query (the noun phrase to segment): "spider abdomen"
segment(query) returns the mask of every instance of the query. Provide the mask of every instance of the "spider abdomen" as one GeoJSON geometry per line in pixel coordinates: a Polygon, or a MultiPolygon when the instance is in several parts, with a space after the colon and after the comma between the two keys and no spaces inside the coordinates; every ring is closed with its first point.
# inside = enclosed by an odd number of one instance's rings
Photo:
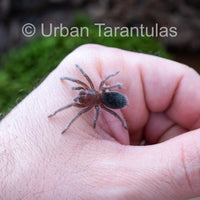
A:
{"type": "Polygon", "coordinates": [[[126,97],[122,94],[118,92],[114,91],[109,91],[111,92],[107,92],[103,94],[102,94],[101,98],[101,102],[107,107],[108,107],[112,109],[120,109],[124,107],[126,104],[127,106],[127,101],[126,97]]]}

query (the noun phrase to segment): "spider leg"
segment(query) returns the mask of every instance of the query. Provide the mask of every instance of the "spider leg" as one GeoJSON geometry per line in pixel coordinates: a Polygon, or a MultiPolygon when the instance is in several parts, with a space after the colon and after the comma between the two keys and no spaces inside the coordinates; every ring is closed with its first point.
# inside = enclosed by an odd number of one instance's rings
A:
{"type": "Polygon", "coordinates": [[[102,88],[102,87],[109,78],[118,74],[119,72],[118,70],[117,72],[110,74],[104,78],[101,82],[99,86],[99,90],[103,89],[102,88]]]}
{"type": "Polygon", "coordinates": [[[96,128],[96,123],[98,119],[99,113],[99,106],[97,104],[95,107],[95,112],[96,110],[95,115],[95,116],[93,124],[93,128],[96,128]]]}
{"type": "Polygon", "coordinates": [[[92,89],[95,89],[93,83],[89,77],[78,64],[75,64],[75,65],[83,75],[87,80],[89,83],[92,89]]]}
{"type": "Polygon", "coordinates": [[[122,89],[122,84],[120,83],[118,83],[113,85],[107,86],[102,86],[102,90],[105,91],[107,89],[116,88],[117,86],[118,89],[122,89]]]}
{"type": "Polygon", "coordinates": [[[78,95],[74,97],[73,100],[73,101],[77,101],[80,97],[80,95],[78,95]]]}
{"type": "Polygon", "coordinates": [[[80,86],[78,87],[73,87],[70,89],[75,90],[84,90],[85,88],[80,86]]]}
{"type": "Polygon", "coordinates": [[[60,80],[67,80],[78,83],[79,84],[83,86],[85,87],[83,88],[89,89],[89,86],[85,83],[77,79],[72,78],[68,77],[61,77],[60,80]]]}
{"type": "Polygon", "coordinates": [[[109,109],[102,105],[101,106],[102,108],[108,112],[113,115],[121,121],[123,127],[127,130],[128,130],[127,126],[125,124],[123,119],[115,112],[109,109]]]}
{"type": "Polygon", "coordinates": [[[51,114],[47,117],[49,118],[55,115],[57,115],[55,114],[63,110],[73,106],[76,107],[85,107],[85,105],[80,104],[76,103],[72,102],[74,103],[67,104],[67,105],[60,108],[54,111],[55,112],[51,114]]]}
{"type": "Polygon", "coordinates": [[[84,109],[77,113],[73,119],[69,122],[67,126],[61,133],[62,134],[69,129],[69,128],[74,121],[80,116],[84,113],[88,112],[93,106],[89,106],[91,107],[88,107],[84,109]]]}

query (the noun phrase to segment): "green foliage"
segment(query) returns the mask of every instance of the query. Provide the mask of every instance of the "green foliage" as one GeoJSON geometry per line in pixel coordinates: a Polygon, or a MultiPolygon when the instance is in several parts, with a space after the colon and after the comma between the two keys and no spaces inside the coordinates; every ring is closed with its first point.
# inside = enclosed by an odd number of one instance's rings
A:
{"type": "Polygon", "coordinates": [[[22,99],[35,87],[39,84],[44,77],[58,65],[63,58],[77,47],[83,44],[90,43],[94,43],[134,51],[147,53],[157,55],[164,57],[169,58],[168,54],[165,50],[160,43],[158,43],[155,39],[146,37],[120,37],[118,34],[117,37],[104,37],[106,36],[98,37],[98,28],[94,26],[92,22],[83,16],[79,14],[76,19],[72,26],[80,27],[85,26],[89,28],[89,37],[84,36],[82,37],[59,37],[39,38],[35,39],[21,47],[17,49],[10,50],[7,54],[2,57],[1,61],[2,65],[2,69],[0,71],[0,113],[6,113],[16,105],[22,99]]]}

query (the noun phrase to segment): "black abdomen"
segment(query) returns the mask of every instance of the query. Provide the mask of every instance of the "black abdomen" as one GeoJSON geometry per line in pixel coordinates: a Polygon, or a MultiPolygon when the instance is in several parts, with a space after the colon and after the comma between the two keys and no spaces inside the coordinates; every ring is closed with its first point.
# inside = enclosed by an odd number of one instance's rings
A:
{"type": "Polygon", "coordinates": [[[122,94],[118,92],[112,91],[104,93],[101,97],[101,102],[107,107],[114,109],[120,109],[124,107],[127,103],[127,101],[126,97],[122,94]]]}

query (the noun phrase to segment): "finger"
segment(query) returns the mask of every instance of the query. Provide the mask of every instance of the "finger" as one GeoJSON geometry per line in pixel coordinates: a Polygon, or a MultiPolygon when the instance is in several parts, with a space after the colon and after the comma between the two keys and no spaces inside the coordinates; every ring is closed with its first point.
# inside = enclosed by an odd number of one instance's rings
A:
{"type": "MultiPolygon", "coordinates": [[[[133,107],[125,111],[127,117],[128,123],[132,128],[131,134],[135,135],[133,134],[139,129],[143,126],[151,119],[149,113],[154,112],[162,112],[166,113],[166,117],[174,123],[181,127],[185,129],[191,129],[193,124],[197,119],[200,113],[200,93],[196,92],[200,86],[200,80],[199,76],[196,72],[189,68],[181,64],[171,61],[160,58],[144,55],[138,55],[138,57],[143,57],[143,61],[140,60],[135,63],[132,58],[128,59],[128,56],[126,56],[126,66],[130,66],[128,73],[132,75],[129,79],[126,76],[126,80],[131,80],[132,80],[129,85],[132,95],[128,95],[130,103],[133,107]],[[144,100],[138,99],[138,93],[143,93],[144,100]],[[140,70],[140,81],[134,78],[138,75],[137,71],[140,70]],[[142,85],[142,90],[137,88],[138,85],[142,85]],[[147,114],[142,110],[146,110],[147,114]],[[139,118],[141,120],[138,124],[139,118]],[[140,108],[143,106],[143,109],[140,108]]],[[[159,121],[156,126],[160,126],[159,121]]],[[[174,136],[178,134],[175,131],[174,136]]],[[[144,136],[148,136],[146,132],[144,136]]],[[[159,140],[159,136],[155,139],[159,140]]],[[[198,126],[194,127],[197,128],[198,126]]]]}
{"type": "Polygon", "coordinates": [[[154,144],[160,142],[162,142],[166,140],[181,134],[187,132],[188,130],[181,127],[174,122],[164,113],[151,113],[149,117],[149,119],[145,127],[145,131],[144,129],[145,135],[145,140],[147,143],[148,144],[154,144]]]}
{"type": "MultiPolygon", "coordinates": [[[[126,58],[128,52],[123,51],[115,48],[111,48],[105,47],[98,45],[86,45],[81,47],[73,52],[73,58],[68,59],[69,64],[73,64],[79,55],[80,65],[85,66],[86,70],[90,77],[93,77],[95,87],[97,88],[102,79],[106,77],[108,74],[112,74],[113,72],[120,71],[120,72],[117,76],[107,80],[106,85],[112,85],[118,82],[123,83],[123,88],[119,92],[126,95],[129,101],[128,106],[123,109],[115,111],[126,120],[129,129],[129,133],[137,133],[133,135],[135,140],[133,143],[136,144],[140,143],[142,136],[142,130],[148,118],[148,111],[145,104],[143,91],[143,87],[140,80],[140,74],[137,67],[138,59],[137,54],[131,53],[132,59],[136,62],[133,66],[133,62],[127,67],[126,58]],[[134,74],[134,82],[133,84],[133,76],[134,74]],[[80,58],[80,54],[82,55],[80,58]]],[[[118,120],[108,113],[101,111],[98,123],[100,127],[106,131],[110,135],[114,137],[118,141],[123,144],[129,144],[129,136],[127,132],[121,125],[118,120]]],[[[65,70],[66,70],[66,64],[59,66],[65,70]]],[[[120,89],[113,89],[118,91],[120,89]]]]}
{"type": "MultiPolygon", "coordinates": [[[[105,74],[102,70],[105,70],[105,68],[102,68],[101,63],[102,56],[105,58],[106,52],[104,56],[103,49],[107,47],[105,47],[94,45],[84,45],[73,52],[67,57],[65,61],[61,63],[57,70],[61,74],[68,73],[69,67],[68,66],[73,67],[74,63],[78,63],[84,70],[92,80],[97,90],[101,81],[108,75],[118,71],[117,68],[112,69],[110,66],[105,74]],[[88,57],[90,59],[84,59],[88,57]],[[77,57],[78,59],[80,61],[77,61],[77,57]]],[[[107,112],[100,108],[100,113],[95,130],[95,133],[102,135],[102,131],[105,137],[105,133],[112,137],[119,142],[123,144],[129,144],[129,136],[127,130],[123,127],[121,122],[113,115],[107,112]]],[[[105,84],[111,85],[115,84],[120,77],[118,74],[117,76],[109,79],[105,84]]],[[[80,74],[73,70],[72,76],[74,76],[78,79],[83,80],[85,79],[80,74]]],[[[93,111],[91,115],[87,115],[86,120],[88,124],[93,123],[93,111]]],[[[120,110],[116,110],[116,113],[123,119],[123,115],[120,110]]],[[[112,49],[108,48],[108,52],[112,52],[112,49]]],[[[105,65],[106,66],[111,65],[111,62],[105,65]]],[[[63,83],[68,87],[67,83],[63,83]]],[[[120,90],[121,94],[124,91],[120,90]]],[[[119,90],[118,88],[113,90],[119,90]]],[[[64,97],[63,100],[64,102],[64,97]]]]}
{"type": "Polygon", "coordinates": [[[174,125],[171,127],[160,137],[158,142],[162,142],[172,138],[176,136],[180,135],[187,132],[189,130],[187,130],[183,128],[178,125],[174,125]]]}
{"type": "Polygon", "coordinates": [[[184,128],[192,130],[200,127],[200,93],[198,92],[200,87],[200,77],[195,71],[191,70],[184,74],[184,75],[179,83],[170,105],[167,111],[166,112],[169,117],[178,124],[184,127],[184,128]]]}

